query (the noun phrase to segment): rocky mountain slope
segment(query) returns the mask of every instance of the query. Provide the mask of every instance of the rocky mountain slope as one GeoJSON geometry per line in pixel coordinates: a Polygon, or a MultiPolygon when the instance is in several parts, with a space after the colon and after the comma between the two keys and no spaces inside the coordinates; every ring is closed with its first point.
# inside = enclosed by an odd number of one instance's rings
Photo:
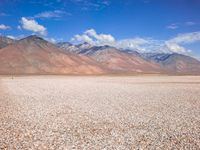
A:
{"type": "Polygon", "coordinates": [[[200,74],[200,61],[199,61],[192,57],[180,54],[175,53],[171,54],[155,54],[149,53],[147,54],[142,54],[141,56],[145,59],[151,62],[154,62],[161,65],[161,67],[168,71],[169,73],[180,74],[200,74]]]}
{"type": "MultiPolygon", "coordinates": [[[[163,71],[160,67],[160,66],[154,63],[150,62],[148,62],[140,57],[134,53],[127,53],[118,49],[117,48],[105,45],[106,46],[93,46],[88,43],[84,43],[76,46],[77,49],[73,51],[76,53],[80,55],[88,56],[92,58],[102,65],[107,67],[110,70],[115,73],[162,73],[163,71]]],[[[68,47],[60,47],[62,48],[66,51],[71,51],[71,45],[66,46],[68,47]]]]}
{"type": "Polygon", "coordinates": [[[163,71],[161,67],[155,63],[149,62],[134,54],[129,54],[121,51],[113,47],[107,46],[102,46],[98,47],[94,47],[89,49],[82,50],[80,53],[91,57],[97,61],[115,72],[130,73],[162,73],[163,71]]]}
{"type": "Polygon", "coordinates": [[[4,37],[0,37],[0,74],[108,74],[117,73],[124,74],[128,73],[133,74],[137,73],[174,74],[194,74],[192,75],[200,74],[200,61],[199,61],[192,57],[174,53],[172,54],[156,53],[147,53],[143,54],[136,51],[128,50],[124,50],[118,49],[114,47],[108,46],[93,46],[88,43],[83,43],[78,45],[74,45],[68,42],[59,43],[55,45],[37,36],[33,35],[20,40],[14,40],[4,37]]]}
{"type": "MultiPolygon", "coordinates": [[[[108,46],[91,46],[91,45],[87,43],[77,45],[73,45],[76,49],[75,48],[73,52],[78,54],[85,55],[91,57],[100,63],[114,71],[129,72],[161,73],[172,74],[200,74],[200,61],[199,61],[192,57],[180,54],[174,53],[170,54],[160,53],[138,53],[137,51],[129,50],[123,50],[108,46]]],[[[70,46],[64,47],[65,51],[69,51],[72,46],[71,44],[70,46]]]]}
{"type": "Polygon", "coordinates": [[[104,73],[104,69],[100,65],[90,58],[86,56],[81,56],[70,53],[64,52],[51,43],[50,43],[39,37],[35,36],[30,36],[20,40],[15,42],[15,43],[4,48],[0,49],[0,74],[100,74],[104,73]]]}
{"type": "Polygon", "coordinates": [[[9,45],[14,43],[16,41],[12,39],[7,37],[1,36],[0,37],[0,49],[5,47],[9,45]]]}

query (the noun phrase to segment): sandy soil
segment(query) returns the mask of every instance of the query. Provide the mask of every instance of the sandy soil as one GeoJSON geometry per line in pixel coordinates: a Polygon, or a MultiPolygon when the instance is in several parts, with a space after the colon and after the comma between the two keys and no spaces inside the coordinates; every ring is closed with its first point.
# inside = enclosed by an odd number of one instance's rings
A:
{"type": "Polygon", "coordinates": [[[116,77],[92,77],[36,76],[31,76],[27,77],[0,77],[0,149],[19,149],[59,150],[76,149],[117,149],[121,150],[126,149],[200,149],[200,77],[178,76],[168,76],[116,77]]]}

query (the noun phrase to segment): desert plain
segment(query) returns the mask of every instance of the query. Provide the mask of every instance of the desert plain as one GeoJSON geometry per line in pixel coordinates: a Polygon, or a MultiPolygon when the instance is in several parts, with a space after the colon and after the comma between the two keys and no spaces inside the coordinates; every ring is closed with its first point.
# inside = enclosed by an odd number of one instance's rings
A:
{"type": "Polygon", "coordinates": [[[200,149],[200,76],[20,76],[16,77],[6,76],[0,76],[0,149],[17,150],[35,149],[40,150],[65,150],[78,149],[95,150],[104,149],[108,150],[115,149],[123,150],[140,149],[200,149]]]}

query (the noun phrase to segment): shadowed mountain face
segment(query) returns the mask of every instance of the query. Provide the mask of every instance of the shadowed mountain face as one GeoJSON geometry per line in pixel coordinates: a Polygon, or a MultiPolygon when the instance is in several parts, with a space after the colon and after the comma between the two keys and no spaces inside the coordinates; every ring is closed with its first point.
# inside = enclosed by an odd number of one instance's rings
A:
{"type": "Polygon", "coordinates": [[[5,47],[9,45],[14,43],[16,41],[12,39],[6,37],[0,36],[0,49],[5,47]]]}
{"type": "Polygon", "coordinates": [[[175,53],[171,54],[154,54],[151,53],[147,54],[142,54],[141,56],[145,59],[159,64],[164,68],[170,73],[181,74],[200,74],[200,61],[196,60],[196,59],[189,56],[187,56],[180,54],[175,53]]]}
{"type": "Polygon", "coordinates": [[[0,50],[0,74],[100,74],[105,72],[100,65],[90,58],[86,56],[81,56],[70,53],[64,52],[58,48],[54,45],[46,41],[39,37],[35,36],[30,36],[18,41],[13,44],[1,49],[0,50]]]}

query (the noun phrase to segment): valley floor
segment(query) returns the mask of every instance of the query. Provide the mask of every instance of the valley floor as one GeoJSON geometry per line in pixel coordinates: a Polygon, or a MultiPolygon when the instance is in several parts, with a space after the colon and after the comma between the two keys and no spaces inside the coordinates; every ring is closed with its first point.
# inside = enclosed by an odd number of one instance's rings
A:
{"type": "Polygon", "coordinates": [[[79,76],[75,77],[71,76],[28,76],[11,78],[2,76],[0,79],[0,149],[37,149],[46,150],[96,149],[187,149],[200,149],[200,76],[141,76],[111,77],[107,76],[95,77],[79,76]]]}

